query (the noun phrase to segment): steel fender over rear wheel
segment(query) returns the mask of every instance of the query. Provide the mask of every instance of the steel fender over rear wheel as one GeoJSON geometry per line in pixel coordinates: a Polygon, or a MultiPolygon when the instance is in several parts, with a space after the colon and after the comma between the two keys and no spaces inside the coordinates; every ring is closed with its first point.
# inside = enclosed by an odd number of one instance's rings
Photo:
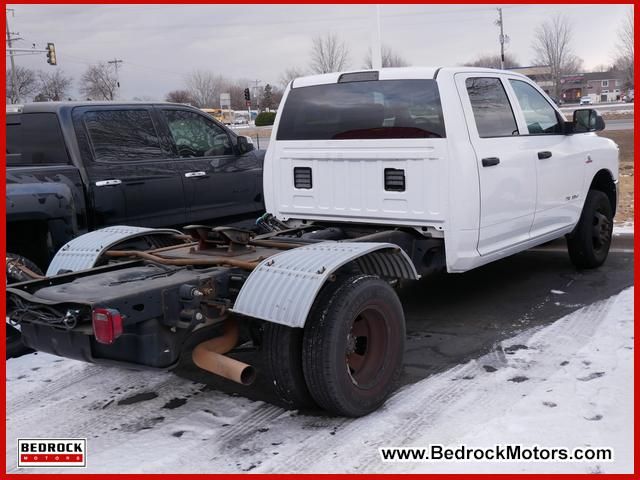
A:
{"type": "Polygon", "coordinates": [[[311,395],[320,407],[339,415],[357,417],[365,415],[377,409],[391,393],[402,371],[405,336],[404,314],[398,297],[389,284],[375,276],[357,275],[338,280],[326,287],[317,298],[307,320],[304,332],[303,355],[304,375],[311,395]]]}
{"type": "Polygon", "coordinates": [[[567,237],[568,253],[573,264],[579,268],[596,268],[603,264],[607,257],[611,243],[613,227],[613,216],[612,207],[606,194],[597,190],[589,190],[580,219],[573,233],[567,237]]]}
{"type": "Polygon", "coordinates": [[[267,378],[272,382],[277,395],[286,407],[292,409],[309,409],[317,407],[310,394],[305,381],[302,364],[302,354],[303,328],[293,328],[269,322],[265,322],[263,327],[262,346],[266,358],[267,378]]]}

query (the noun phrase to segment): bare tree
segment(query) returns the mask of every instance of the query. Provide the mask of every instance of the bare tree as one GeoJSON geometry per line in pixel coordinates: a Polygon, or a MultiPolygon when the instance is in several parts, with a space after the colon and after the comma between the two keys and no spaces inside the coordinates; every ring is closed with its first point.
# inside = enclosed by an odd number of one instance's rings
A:
{"type": "Polygon", "coordinates": [[[179,89],[168,92],[165,99],[168,102],[186,104],[193,104],[194,102],[191,96],[189,91],[183,89],[179,89]]]}
{"type": "Polygon", "coordinates": [[[300,68],[296,67],[291,67],[286,70],[280,75],[279,82],[284,89],[290,82],[296,78],[303,76],[306,74],[304,70],[300,68]]]}
{"type": "Polygon", "coordinates": [[[214,107],[219,106],[220,100],[220,93],[223,93],[222,88],[228,82],[225,78],[212,72],[204,70],[196,70],[187,75],[186,81],[187,89],[195,105],[200,108],[214,107]]]}
{"type": "Polygon", "coordinates": [[[328,34],[324,36],[318,36],[313,39],[311,54],[310,70],[314,73],[320,74],[340,71],[346,68],[348,64],[349,51],[345,43],[334,34],[328,34]]]}
{"type": "Polygon", "coordinates": [[[625,88],[632,88],[634,85],[634,26],[633,9],[631,8],[627,13],[618,30],[618,41],[616,45],[615,66],[625,73],[625,88]]]}
{"type": "MultiPolygon", "coordinates": [[[[481,54],[474,60],[464,64],[464,66],[490,68],[501,69],[501,59],[499,54],[491,55],[493,54],[481,54]]],[[[516,68],[521,66],[514,56],[508,53],[505,53],[504,68],[516,68]]]]}
{"type": "Polygon", "coordinates": [[[6,98],[11,104],[16,103],[19,101],[26,101],[37,91],[38,85],[36,73],[34,70],[20,66],[16,66],[15,75],[15,87],[13,84],[11,70],[9,69],[6,70],[6,98]]]}
{"type": "MultiPolygon", "coordinates": [[[[389,46],[383,45],[381,49],[381,59],[383,68],[396,67],[405,67],[411,65],[401,55],[391,49],[389,46]]],[[[364,68],[371,69],[373,68],[373,65],[371,51],[369,51],[365,58],[364,64],[364,68]]]]}
{"type": "Polygon", "coordinates": [[[89,66],[80,79],[80,92],[88,98],[95,100],[114,100],[117,94],[118,82],[114,69],[109,63],[101,62],[97,64],[89,66]]]}
{"type": "Polygon", "coordinates": [[[38,96],[40,101],[63,101],[67,96],[73,82],[73,77],[65,76],[62,70],[57,69],[52,72],[45,72],[41,71],[38,73],[39,91],[38,96]]]}
{"type": "Polygon", "coordinates": [[[580,69],[582,62],[573,52],[571,48],[572,27],[566,18],[560,15],[556,16],[546,21],[537,28],[532,46],[536,54],[535,60],[537,64],[548,66],[550,70],[550,79],[553,84],[552,94],[557,98],[561,98],[561,80],[564,75],[577,72],[580,69]]]}

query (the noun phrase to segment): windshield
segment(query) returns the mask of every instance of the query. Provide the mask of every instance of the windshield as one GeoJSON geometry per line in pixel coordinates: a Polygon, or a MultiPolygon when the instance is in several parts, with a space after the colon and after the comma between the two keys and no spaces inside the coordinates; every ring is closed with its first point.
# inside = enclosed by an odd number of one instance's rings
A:
{"type": "Polygon", "coordinates": [[[437,85],[435,80],[383,80],[342,83],[295,88],[290,91],[285,103],[277,134],[277,140],[336,140],[359,139],[428,138],[444,138],[445,132],[441,104],[437,85]]]}

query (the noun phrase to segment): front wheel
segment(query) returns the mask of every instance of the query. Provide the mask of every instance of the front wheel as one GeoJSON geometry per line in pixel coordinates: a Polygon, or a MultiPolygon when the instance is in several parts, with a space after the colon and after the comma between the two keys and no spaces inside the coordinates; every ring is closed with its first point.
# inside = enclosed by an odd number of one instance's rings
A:
{"type": "Polygon", "coordinates": [[[603,264],[608,255],[612,238],[613,226],[613,211],[608,196],[603,192],[596,190],[590,190],[587,195],[580,219],[574,231],[567,238],[568,251],[571,260],[576,267],[585,269],[598,267],[603,264]]]}
{"type": "Polygon", "coordinates": [[[303,352],[303,369],[309,391],[319,406],[335,414],[352,417],[360,417],[377,409],[391,393],[401,373],[404,349],[405,327],[403,310],[397,295],[389,284],[377,277],[366,275],[356,275],[326,286],[317,299],[308,317],[304,333],[303,352]]]}

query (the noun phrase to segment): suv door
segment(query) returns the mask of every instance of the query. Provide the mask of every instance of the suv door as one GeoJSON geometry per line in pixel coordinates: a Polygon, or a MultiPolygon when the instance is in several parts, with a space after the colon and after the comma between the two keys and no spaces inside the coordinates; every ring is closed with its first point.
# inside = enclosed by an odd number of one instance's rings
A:
{"type": "Polygon", "coordinates": [[[164,119],[177,156],[185,190],[187,210],[187,216],[190,222],[201,222],[215,218],[260,210],[261,195],[259,187],[261,168],[261,163],[253,152],[237,155],[234,148],[235,138],[222,126],[217,123],[210,117],[194,110],[170,106],[158,108],[159,113],[164,119]]]}
{"type": "Polygon", "coordinates": [[[179,225],[185,222],[185,201],[181,176],[176,164],[176,159],[170,151],[170,145],[158,135],[153,107],[141,105],[120,105],[116,106],[83,107],[74,111],[76,130],[81,148],[86,150],[83,155],[90,181],[90,195],[93,199],[95,226],[122,224],[136,225],[153,227],[179,225]]]}
{"type": "Polygon", "coordinates": [[[537,184],[537,194],[536,211],[531,233],[533,238],[573,225],[578,221],[584,199],[580,197],[585,177],[585,162],[588,158],[581,136],[569,135],[564,134],[564,117],[543,95],[534,85],[522,79],[510,78],[509,83],[513,91],[517,108],[526,124],[526,129],[523,133],[528,139],[524,147],[532,153],[536,160],[537,184]]]}
{"type": "Polygon", "coordinates": [[[457,89],[461,99],[471,143],[475,151],[480,185],[480,225],[477,249],[481,255],[493,253],[528,240],[536,206],[536,166],[532,151],[524,148],[528,140],[520,135],[523,127],[514,112],[501,76],[482,73],[461,73],[455,75],[457,89]]]}

